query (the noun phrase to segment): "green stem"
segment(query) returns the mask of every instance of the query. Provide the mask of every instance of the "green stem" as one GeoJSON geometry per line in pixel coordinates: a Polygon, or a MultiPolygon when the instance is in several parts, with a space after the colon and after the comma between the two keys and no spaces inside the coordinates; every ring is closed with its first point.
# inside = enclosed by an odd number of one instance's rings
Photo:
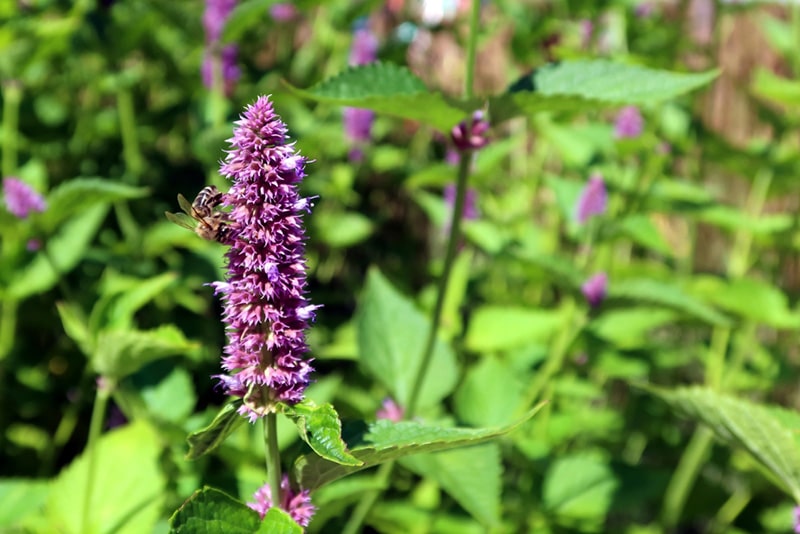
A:
{"type": "Polygon", "coordinates": [[[392,460],[380,465],[376,473],[375,477],[380,483],[380,489],[376,489],[368,492],[357,505],[347,522],[341,534],[357,534],[360,530],[361,526],[380,495],[383,488],[387,487],[394,467],[395,462],[392,460]]]}
{"type": "Polygon", "coordinates": [[[264,429],[264,435],[266,454],[266,464],[273,503],[278,506],[283,502],[283,498],[281,486],[281,473],[280,454],[277,437],[277,414],[273,413],[268,413],[265,418],[264,429]]]}
{"type": "Polygon", "coordinates": [[[678,521],[681,515],[690,491],[696,478],[702,463],[706,461],[710,447],[713,442],[713,434],[711,430],[703,426],[696,430],[684,452],[666,490],[661,513],[661,521],[665,531],[671,531],[678,521]]]}
{"type": "Polygon", "coordinates": [[[449,279],[456,256],[457,247],[460,237],[461,221],[465,202],[467,183],[472,157],[471,152],[463,152],[460,158],[458,173],[456,198],[451,220],[443,271],[438,284],[436,298],[430,327],[424,348],[421,364],[416,373],[408,404],[406,408],[406,418],[411,419],[416,415],[420,392],[432,359],[441,319],[449,279]]]}
{"type": "Polygon", "coordinates": [[[17,319],[18,301],[12,297],[6,296],[0,302],[0,316],[2,319],[0,322],[0,362],[2,362],[10,353],[14,343],[15,334],[17,319]]]}
{"type": "Polygon", "coordinates": [[[737,488],[734,492],[720,509],[715,518],[711,530],[712,534],[719,534],[731,531],[730,526],[749,503],[752,497],[751,492],[745,488],[737,488]]]}
{"type": "Polygon", "coordinates": [[[124,88],[119,88],[117,92],[117,109],[119,118],[121,138],[123,147],[123,156],[128,174],[133,177],[133,181],[137,182],[143,171],[144,166],[137,132],[136,123],[135,107],[133,101],[130,91],[124,88]]]}
{"type": "Polygon", "coordinates": [[[15,81],[7,81],[3,86],[3,97],[4,101],[3,112],[2,169],[4,177],[12,176],[16,173],[17,167],[17,149],[19,110],[22,97],[22,90],[20,84],[15,81]]]}
{"type": "Polygon", "coordinates": [[[100,377],[98,381],[97,393],[92,412],[87,446],[86,450],[87,458],[87,475],[83,506],[81,517],[81,528],[77,530],[80,532],[89,532],[93,530],[88,523],[92,500],[93,490],[97,465],[97,451],[98,441],[102,431],[102,427],[110,394],[113,387],[110,381],[104,384],[107,379],[100,377]]]}
{"type": "Polygon", "coordinates": [[[481,4],[480,0],[473,0],[471,5],[469,39],[467,46],[466,71],[465,76],[464,97],[467,101],[472,98],[474,94],[474,82],[476,62],[478,34],[480,17],[480,10],[481,4]]]}

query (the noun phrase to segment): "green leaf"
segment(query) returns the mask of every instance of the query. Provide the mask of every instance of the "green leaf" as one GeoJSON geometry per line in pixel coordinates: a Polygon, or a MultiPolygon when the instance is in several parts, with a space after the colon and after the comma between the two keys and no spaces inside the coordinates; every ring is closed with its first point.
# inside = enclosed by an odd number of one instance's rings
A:
{"type": "Polygon", "coordinates": [[[503,359],[487,355],[469,369],[466,376],[454,396],[454,404],[455,412],[461,420],[475,426],[489,426],[506,424],[510,422],[514,416],[514,409],[520,402],[525,385],[525,380],[530,378],[513,368],[503,359]]]}
{"type": "Polygon", "coordinates": [[[769,407],[700,387],[691,387],[672,390],[648,388],[648,390],[665,401],[677,412],[689,418],[703,423],[709,427],[722,442],[729,446],[741,447],[746,450],[783,484],[783,489],[789,493],[796,502],[800,502],[800,451],[796,438],[797,428],[793,426],[785,426],[769,407]]]}
{"type": "Polygon", "coordinates": [[[96,350],[92,357],[92,367],[99,374],[112,379],[119,379],[136,372],[149,362],[168,356],[185,353],[194,347],[174,325],[165,325],[152,330],[105,330],[100,332],[97,337],[96,350]]]}
{"type": "Polygon", "coordinates": [[[692,296],[687,294],[679,287],[668,283],[650,279],[624,279],[622,280],[613,280],[609,287],[609,296],[615,298],[631,299],[635,301],[656,304],[682,312],[716,326],[726,326],[731,324],[730,319],[716,310],[692,296]]]}
{"type": "Polygon", "coordinates": [[[533,408],[526,416],[510,425],[501,427],[478,429],[430,426],[414,421],[395,423],[385,420],[378,421],[370,426],[368,433],[351,438],[348,444],[352,455],[364,463],[360,466],[354,467],[334,463],[315,455],[298,457],[294,469],[299,485],[306,489],[313,490],[349,474],[388,461],[419,453],[434,452],[480,444],[510,432],[531,418],[544,403],[533,408]]]}
{"type": "Polygon", "coordinates": [[[67,334],[78,346],[86,356],[90,356],[94,350],[94,343],[85,318],[81,310],[76,305],[66,302],[57,302],[56,305],[64,329],[67,334]]]}
{"type": "Polygon", "coordinates": [[[278,1],[276,0],[246,0],[238,3],[228,17],[223,28],[221,39],[222,43],[230,43],[238,41],[248,29],[263,25],[269,21],[269,7],[278,1]]]}
{"type": "Polygon", "coordinates": [[[136,534],[152,531],[161,513],[166,489],[166,481],[159,467],[159,459],[162,449],[159,437],[152,428],[141,422],[136,422],[104,434],[96,444],[94,478],[89,505],[88,523],[81,530],[84,500],[87,489],[88,456],[86,452],[64,469],[52,483],[46,506],[46,515],[53,530],[67,534],[81,534],[88,532],[103,534],[136,534]]]}
{"type": "Polygon", "coordinates": [[[165,273],[158,276],[142,280],[136,280],[134,285],[109,302],[108,306],[103,310],[105,316],[98,321],[105,327],[116,329],[129,328],[133,325],[134,314],[145,305],[160,295],[177,280],[177,275],[173,273],[165,273]]]}
{"type": "Polygon", "coordinates": [[[216,489],[206,487],[195,492],[170,518],[170,534],[252,534],[261,530],[261,520],[258,513],[248,507],[243,503],[216,489]]]}
{"type": "Polygon", "coordinates": [[[76,178],[63,183],[51,191],[47,198],[48,206],[46,211],[41,215],[41,223],[46,232],[50,232],[56,229],[67,219],[83,212],[100,204],[105,205],[122,200],[145,197],[148,193],[148,189],[125,184],[106,178],[76,178]]]}
{"type": "MultiPolygon", "coordinates": [[[[360,362],[370,374],[385,385],[401,406],[408,406],[415,377],[420,366],[427,334],[430,327],[428,319],[414,307],[413,303],[401,294],[375,269],[370,269],[366,284],[356,315],[356,323],[360,362]]],[[[455,357],[450,346],[437,339],[429,367],[420,392],[418,403],[420,408],[433,406],[452,391],[457,379],[457,371],[455,357]]]]}
{"type": "Polygon", "coordinates": [[[55,285],[62,274],[69,272],[77,265],[84,256],[88,247],[106,216],[108,209],[108,205],[99,205],[90,208],[72,218],[61,226],[58,232],[47,240],[44,253],[37,254],[32,262],[14,275],[8,289],[8,294],[14,298],[21,299],[37,293],[47,291],[55,285]],[[51,258],[55,265],[51,264],[51,258]]]}
{"type": "Polygon", "coordinates": [[[796,107],[800,102],[800,82],[781,77],[764,68],[757,68],[753,76],[753,79],[750,90],[759,98],[778,105],[796,107]]]}
{"type": "Polygon", "coordinates": [[[6,478],[0,480],[0,501],[3,505],[0,509],[0,529],[17,525],[27,517],[33,514],[41,514],[41,509],[48,495],[50,487],[48,481],[44,480],[24,479],[14,479],[6,478]]]}
{"type": "Polygon", "coordinates": [[[543,484],[543,504],[548,511],[557,515],[580,519],[605,517],[612,504],[619,482],[607,461],[603,460],[584,454],[563,457],[555,460],[546,473],[543,484]]]}
{"type": "Polygon", "coordinates": [[[424,454],[407,457],[400,460],[401,465],[421,476],[432,478],[469,513],[483,524],[487,526],[497,525],[500,520],[500,504],[502,481],[502,467],[499,447],[495,442],[487,444],[431,454],[424,454]]]}
{"type": "Polygon", "coordinates": [[[509,93],[488,99],[493,121],[502,121],[516,116],[533,114],[543,111],[587,111],[617,105],[637,105],[657,102],[676,97],[707,84],[718,75],[718,70],[701,73],[679,73],[620,63],[607,60],[574,60],[545,65],[517,82],[509,93]]]}
{"type": "Polygon", "coordinates": [[[670,258],[674,256],[674,251],[664,238],[659,230],[650,218],[643,214],[635,214],[624,218],[617,223],[621,232],[635,242],[653,251],[670,258]]]}
{"type": "Polygon", "coordinates": [[[221,445],[228,436],[247,420],[236,412],[243,402],[240,399],[224,405],[211,423],[201,430],[192,433],[186,438],[189,445],[189,450],[186,456],[187,459],[192,460],[196,459],[212,451],[221,445]]]}
{"type": "Polygon", "coordinates": [[[561,329],[566,319],[565,314],[557,310],[528,308],[516,306],[490,306],[482,306],[476,310],[470,322],[465,343],[467,348],[472,351],[479,352],[506,350],[535,342],[544,342],[561,329]]]}
{"type": "Polygon", "coordinates": [[[295,522],[287,512],[279,508],[274,507],[269,509],[265,515],[263,522],[258,532],[260,534],[303,534],[304,530],[300,525],[295,522]]]}
{"type": "Polygon", "coordinates": [[[480,107],[480,103],[469,104],[450,99],[439,93],[428,90],[424,83],[407,68],[389,63],[374,62],[367,65],[352,67],[306,90],[302,90],[289,85],[290,89],[298,95],[318,102],[331,103],[337,105],[371,109],[379,113],[406,119],[415,120],[432,126],[443,131],[447,131],[471,112],[480,107]]]}
{"type": "Polygon", "coordinates": [[[677,313],[667,309],[641,306],[630,309],[623,309],[606,311],[590,323],[590,329],[598,336],[612,343],[620,349],[632,349],[646,346],[653,341],[648,334],[653,329],[674,322],[677,318],[677,313]]]}
{"type": "Polygon", "coordinates": [[[763,323],[778,329],[795,329],[800,327],[800,316],[790,311],[787,296],[778,288],[760,280],[746,278],[735,280],[726,280],[710,277],[703,277],[692,287],[696,293],[701,293],[704,297],[723,309],[752,321],[763,323]]]}
{"type": "Polygon", "coordinates": [[[341,437],[341,424],[338,414],[330,403],[318,406],[309,399],[295,405],[282,405],[281,411],[295,422],[302,438],[313,450],[323,458],[343,465],[358,466],[363,463],[347,452],[347,448],[341,437]]]}
{"type": "Polygon", "coordinates": [[[312,220],[316,234],[322,242],[333,248],[344,248],[352,246],[365,240],[374,232],[374,224],[368,217],[356,212],[317,212],[312,220]]]}

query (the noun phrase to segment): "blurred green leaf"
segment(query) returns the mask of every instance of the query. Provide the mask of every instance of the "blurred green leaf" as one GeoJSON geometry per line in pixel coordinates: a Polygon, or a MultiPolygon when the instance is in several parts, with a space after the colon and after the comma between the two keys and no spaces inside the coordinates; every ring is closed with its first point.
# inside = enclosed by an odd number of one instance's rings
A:
{"type": "MultiPolygon", "coordinates": [[[[401,406],[408,406],[414,381],[422,359],[427,332],[430,327],[428,320],[406,297],[401,294],[375,269],[371,269],[368,274],[365,288],[356,315],[356,322],[359,350],[359,361],[371,375],[385,385],[401,406]]],[[[419,393],[418,406],[422,408],[432,406],[451,392],[456,383],[457,373],[455,357],[449,345],[437,339],[434,349],[431,362],[419,393]]]]}
{"type": "Polygon", "coordinates": [[[61,184],[50,192],[47,198],[48,206],[41,216],[41,222],[44,230],[49,233],[59,227],[63,221],[83,213],[87,210],[99,204],[107,205],[122,200],[145,197],[148,193],[147,188],[135,187],[105,178],[75,178],[61,184]]]}
{"type": "Polygon", "coordinates": [[[750,89],[755,96],[779,106],[783,106],[796,107],[800,102],[800,82],[779,76],[764,68],[757,68],[754,74],[750,89]]]}
{"type": "Polygon", "coordinates": [[[67,334],[78,346],[85,356],[90,356],[94,351],[94,341],[82,312],[78,306],[68,302],[57,302],[56,305],[64,330],[67,334]]]}
{"type": "Polygon", "coordinates": [[[626,217],[616,222],[622,233],[627,236],[633,241],[646,248],[669,258],[674,257],[674,251],[664,238],[659,230],[648,215],[640,214],[635,214],[626,217]]]}
{"type": "Polygon", "coordinates": [[[192,460],[196,459],[218,448],[230,434],[231,434],[247,420],[237,412],[242,403],[241,399],[229,402],[222,407],[211,423],[201,430],[192,433],[186,438],[190,448],[186,456],[187,459],[192,460]]]}
{"type": "Polygon", "coordinates": [[[606,311],[591,322],[589,328],[598,336],[612,343],[620,349],[630,349],[644,347],[653,342],[649,335],[650,330],[675,322],[679,315],[674,311],[667,309],[644,306],[638,306],[631,309],[617,309],[606,311]]]}
{"type": "Polygon", "coordinates": [[[154,384],[149,384],[141,388],[141,395],[150,415],[160,421],[167,421],[182,424],[191,414],[197,400],[191,374],[185,368],[175,367],[165,377],[154,384]]]}
{"type": "Polygon", "coordinates": [[[320,457],[344,465],[359,466],[363,463],[348,453],[346,445],[341,437],[341,423],[337,413],[331,404],[327,403],[319,406],[309,400],[293,405],[282,405],[281,411],[295,422],[301,437],[320,457]]]}
{"type": "Polygon", "coordinates": [[[470,322],[465,342],[466,348],[471,351],[482,352],[505,350],[538,341],[545,341],[562,328],[566,319],[564,314],[557,310],[528,308],[517,306],[498,306],[488,305],[476,309],[470,322]]]}
{"type": "Polygon", "coordinates": [[[276,0],[244,0],[237,4],[225,22],[222,32],[221,41],[224,43],[234,43],[240,40],[243,36],[245,32],[255,27],[262,26],[270,21],[269,8],[278,1],[276,0]]]}
{"type": "Polygon", "coordinates": [[[298,95],[315,101],[344,106],[372,109],[376,112],[406,119],[415,120],[432,126],[442,131],[446,131],[482,105],[477,102],[472,104],[453,100],[439,93],[428,90],[424,83],[407,68],[389,63],[374,62],[363,66],[351,67],[330,79],[321,82],[307,90],[299,89],[287,84],[292,91],[298,95]]]}
{"type": "Polygon", "coordinates": [[[800,314],[791,312],[788,306],[788,297],[781,290],[766,282],[750,278],[746,278],[734,280],[725,280],[708,276],[696,279],[692,287],[694,292],[701,295],[721,308],[744,318],[780,329],[795,329],[800,327],[800,314]]]}
{"type": "Polygon", "coordinates": [[[431,478],[440,484],[445,491],[469,513],[487,527],[496,525],[500,522],[502,474],[502,466],[499,447],[495,442],[481,445],[431,454],[424,454],[405,457],[400,460],[401,465],[422,477],[431,478]]]}
{"type": "Polygon", "coordinates": [[[415,421],[408,421],[396,423],[386,420],[380,420],[370,426],[368,433],[351,438],[350,453],[365,464],[357,467],[346,466],[328,461],[318,456],[301,456],[296,460],[294,468],[300,486],[311,491],[344,476],[381,463],[413,454],[441,451],[483,443],[512,431],[533,417],[545,403],[540,403],[522,418],[512,424],[501,427],[480,429],[429,426],[415,421]]]}
{"type": "Polygon", "coordinates": [[[522,397],[528,375],[520,373],[501,358],[487,355],[470,368],[454,396],[454,406],[455,412],[461,420],[471,425],[485,427],[506,424],[512,420],[514,412],[522,397]]]}
{"type": "Polygon", "coordinates": [[[796,438],[797,428],[793,426],[784,426],[781,420],[766,406],[701,387],[690,387],[671,390],[652,388],[647,389],[669,404],[672,409],[684,416],[707,425],[723,443],[729,446],[741,447],[746,450],[783,484],[783,489],[789,493],[796,502],[800,502],[800,451],[796,438]]]}
{"type": "Polygon", "coordinates": [[[612,505],[619,483],[608,462],[585,453],[580,453],[556,459],[550,466],[544,477],[542,502],[546,510],[559,516],[577,519],[604,518],[612,505]]]}
{"type": "MultiPolygon", "coordinates": [[[[248,507],[243,503],[216,489],[206,487],[195,492],[170,518],[170,534],[252,534],[258,532],[271,532],[268,530],[262,530],[262,523],[258,513],[248,507]]],[[[297,524],[296,532],[303,532],[297,524]]],[[[282,529],[275,532],[283,532],[282,529]]]]}
{"type": "Polygon", "coordinates": [[[84,258],[87,249],[104,220],[108,210],[108,205],[98,205],[89,208],[72,218],[61,226],[56,234],[50,237],[44,245],[45,251],[37,254],[30,265],[25,266],[13,277],[8,289],[9,295],[19,299],[49,290],[56,284],[61,275],[70,271],[84,258]]]}
{"type": "Polygon", "coordinates": [[[321,211],[315,213],[312,222],[316,236],[324,243],[333,248],[346,248],[362,242],[368,238],[374,232],[374,224],[368,217],[356,212],[339,212],[321,211]]]}
{"type": "Polygon", "coordinates": [[[3,505],[0,509],[0,529],[9,528],[8,532],[15,532],[10,527],[20,527],[25,518],[33,514],[41,514],[41,510],[48,496],[50,489],[49,481],[44,480],[9,478],[0,479],[0,501],[3,505]]]}
{"type": "Polygon", "coordinates": [[[185,353],[195,347],[174,325],[166,325],[150,330],[104,330],[97,335],[96,350],[92,357],[92,366],[95,372],[109,378],[119,379],[136,372],[149,362],[168,356],[185,353]]]}
{"type": "Polygon", "coordinates": [[[45,512],[54,531],[70,534],[83,534],[88,531],[103,534],[139,534],[143,532],[152,532],[164,504],[166,480],[158,465],[161,447],[160,438],[152,428],[141,422],[136,422],[104,434],[96,444],[94,478],[88,509],[89,515],[85,530],[81,530],[84,499],[88,488],[86,476],[88,467],[86,453],[80,456],[61,472],[51,486],[45,512]]]}
{"type": "Polygon", "coordinates": [[[113,294],[108,298],[100,300],[91,312],[90,323],[92,328],[125,329],[133,327],[135,313],[148,303],[160,295],[177,280],[177,275],[173,273],[166,273],[147,279],[131,279],[129,284],[117,294],[113,294]]]}
{"type": "Polygon", "coordinates": [[[294,521],[288,513],[278,507],[273,507],[268,510],[258,531],[257,534],[303,534],[304,529],[294,521]]]}

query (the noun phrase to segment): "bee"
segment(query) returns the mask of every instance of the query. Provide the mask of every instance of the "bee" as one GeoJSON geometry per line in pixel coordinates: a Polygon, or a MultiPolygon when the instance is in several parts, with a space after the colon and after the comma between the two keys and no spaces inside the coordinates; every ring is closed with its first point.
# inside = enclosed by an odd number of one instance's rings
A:
{"type": "Polygon", "coordinates": [[[165,212],[167,219],[180,226],[194,231],[199,236],[204,239],[213,241],[224,242],[228,233],[227,216],[224,212],[214,210],[222,202],[222,194],[215,186],[211,185],[202,189],[191,204],[183,195],[178,194],[178,203],[184,213],[177,213],[165,212]]]}

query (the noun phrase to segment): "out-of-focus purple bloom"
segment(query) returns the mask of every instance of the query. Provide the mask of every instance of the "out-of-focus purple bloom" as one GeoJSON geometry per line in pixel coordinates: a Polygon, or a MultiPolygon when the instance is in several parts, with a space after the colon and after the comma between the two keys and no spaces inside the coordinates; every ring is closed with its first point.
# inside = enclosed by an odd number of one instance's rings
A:
{"type": "Polygon", "coordinates": [[[226,392],[245,401],[239,412],[253,421],[274,410],[276,402],[296,403],[302,400],[312,370],[304,334],[318,306],[311,305],[306,297],[305,231],[302,225],[302,215],[310,209],[310,200],[299,195],[298,184],[305,175],[304,166],[306,159],[297,153],[293,145],[286,142],[287,127],[276,114],[268,97],[262,96],[247,108],[236,124],[229,151],[219,172],[234,181],[230,191],[224,195],[222,205],[230,208],[226,242],[229,246],[227,280],[211,284],[224,300],[223,319],[227,327],[228,341],[221,366],[231,374],[218,376],[226,392]]]}
{"type": "MultiPolygon", "coordinates": [[[[316,509],[311,502],[310,494],[308,490],[303,490],[296,493],[290,486],[288,476],[284,475],[281,482],[281,488],[282,500],[280,504],[280,508],[289,513],[293,520],[301,526],[307,527],[316,509]]],[[[272,494],[269,483],[266,483],[254,493],[255,502],[246,504],[252,509],[259,513],[260,517],[263,519],[269,509],[273,507],[272,494]]]]}
{"type": "MultiPolygon", "coordinates": [[[[466,191],[463,212],[463,219],[468,220],[475,220],[479,218],[479,211],[477,207],[477,192],[472,188],[468,187],[466,191]]],[[[450,210],[454,209],[456,197],[456,185],[452,183],[446,185],[443,192],[443,196],[446,204],[450,210]]]]}
{"type": "MultiPolygon", "coordinates": [[[[351,149],[349,153],[349,160],[356,162],[360,161],[363,157],[363,146],[371,140],[371,130],[375,115],[372,110],[359,108],[345,107],[343,111],[343,117],[345,134],[351,145],[351,149]]],[[[378,41],[376,36],[365,26],[356,29],[353,33],[353,39],[349,55],[348,64],[352,66],[364,65],[375,61],[377,57],[378,41]]]]}
{"type": "Polygon", "coordinates": [[[469,122],[465,120],[453,127],[451,131],[451,138],[456,148],[461,152],[479,149],[485,146],[490,142],[486,134],[490,127],[489,122],[484,119],[484,115],[481,110],[477,110],[473,114],[469,122]]]}
{"type": "Polygon", "coordinates": [[[800,534],[800,506],[796,506],[793,510],[793,519],[794,533],[799,534],[800,534]]]}
{"type": "Polygon", "coordinates": [[[353,37],[348,60],[349,66],[355,66],[367,64],[373,62],[377,59],[378,43],[377,37],[366,27],[362,27],[356,29],[353,33],[353,37]]]}
{"type": "Polygon", "coordinates": [[[271,18],[277,22],[288,22],[294,19],[298,13],[297,8],[292,3],[286,2],[281,2],[272,5],[269,10],[271,18]]]}
{"type": "Polygon", "coordinates": [[[345,133],[348,139],[354,143],[368,142],[371,138],[371,129],[375,115],[373,111],[369,109],[346,107],[343,111],[343,118],[345,133]]]}
{"type": "Polygon", "coordinates": [[[8,177],[3,180],[3,192],[5,205],[8,211],[18,218],[22,219],[26,219],[31,212],[43,212],[47,206],[43,197],[34,190],[31,186],[15,177],[8,177]]]}
{"type": "Polygon", "coordinates": [[[203,17],[206,47],[201,72],[204,85],[209,88],[213,88],[216,64],[218,60],[221,79],[225,93],[228,97],[232,94],[234,86],[240,75],[240,71],[236,64],[237,46],[232,44],[222,47],[220,41],[221,35],[226,22],[236,5],[237,0],[206,0],[206,7],[203,17]]]}
{"type": "Polygon", "coordinates": [[[581,287],[582,293],[587,300],[591,307],[596,307],[600,305],[606,296],[608,281],[606,274],[601,272],[594,275],[587,280],[581,287]]]}
{"type": "Polygon", "coordinates": [[[41,241],[37,239],[29,239],[26,244],[26,249],[31,252],[34,252],[40,250],[41,246],[41,241]]]}
{"type": "Polygon", "coordinates": [[[641,18],[647,18],[654,14],[656,7],[654,2],[648,1],[643,1],[636,5],[634,9],[634,13],[636,17],[641,18]]]}
{"type": "Polygon", "coordinates": [[[450,165],[454,166],[458,164],[460,160],[460,155],[458,151],[452,148],[448,148],[445,155],[445,162],[450,165]]]}
{"type": "Polygon", "coordinates": [[[589,180],[582,190],[576,205],[575,215],[578,223],[584,224],[590,217],[603,214],[607,207],[607,193],[604,181],[600,174],[595,174],[590,176],[589,180]]]}
{"type": "Polygon", "coordinates": [[[403,420],[405,414],[404,409],[400,406],[391,398],[387,397],[383,402],[381,408],[376,413],[377,419],[385,419],[395,422],[403,420]]]}
{"type": "Polygon", "coordinates": [[[594,29],[594,25],[592,21],[588,19],[584,19],[579,22],[580,26],[580,31],[581,47],[585,49],[589,47],[591,43],[592,38],[594,29]]]}
{"type": "Polygon", "coordinates": [[[626,106],[620,110],[616,117],[614,129],[615,137],[619,139],[624,138],[633,138],[637,137],[642,133],[644,122],[638,108],[634,106],[626,106]]]}

